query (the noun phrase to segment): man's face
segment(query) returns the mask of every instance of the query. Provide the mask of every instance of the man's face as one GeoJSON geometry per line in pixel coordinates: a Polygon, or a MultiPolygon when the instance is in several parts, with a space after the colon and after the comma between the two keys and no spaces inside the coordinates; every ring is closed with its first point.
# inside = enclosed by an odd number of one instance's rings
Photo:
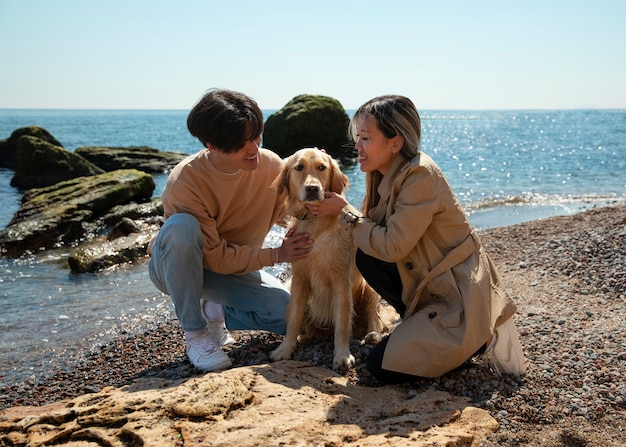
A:
{"type": "Polygon", "coordinates": [[[216,167],[222,172],[231,174],[240,171],[238,170],[252,171],[256,169],[259,163],[258,158],[258,154],[261,142],[261,135],[255,139],[246,142],[242,148],[236,151],[228,153],[225,153],[210,147],[216,167]]]}

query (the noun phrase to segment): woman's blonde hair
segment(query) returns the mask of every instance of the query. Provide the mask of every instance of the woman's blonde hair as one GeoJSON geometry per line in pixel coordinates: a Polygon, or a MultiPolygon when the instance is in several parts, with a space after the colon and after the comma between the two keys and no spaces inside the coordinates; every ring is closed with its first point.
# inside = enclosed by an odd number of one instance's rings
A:
{"type": "MultiPolygon", "coordinates": [[[[404,144],[398,153],[408,161],[418,155],[421,132],[421,121],[415,105],[409,98],[398,95],[384,95],[373,98],[359,107],[352,118],[349,125],[349,133],[355,143],[358,139],[358,128],[367,117],[374,118],[378,127],[386,138],[392,138],[399,134],[404,138],[404,144]]],[[[380,198],[378,188],[383,176],[378,170],[366,173],[366,193],[363,205],[363,212],[369,216],[369,210],[376,206],[380,198]]]]}

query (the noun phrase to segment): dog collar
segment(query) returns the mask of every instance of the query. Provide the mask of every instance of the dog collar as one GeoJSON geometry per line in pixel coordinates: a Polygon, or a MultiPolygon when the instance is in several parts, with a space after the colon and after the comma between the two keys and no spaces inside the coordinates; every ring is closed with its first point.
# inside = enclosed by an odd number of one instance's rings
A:
{"type": "Polygon", "coordinates": [[[302,214],[297,216],[295,216],[298,220],[302,221],[306,220],[310,220],[316,217],[314,215],[310,215],[307,213],[302,214]]]}

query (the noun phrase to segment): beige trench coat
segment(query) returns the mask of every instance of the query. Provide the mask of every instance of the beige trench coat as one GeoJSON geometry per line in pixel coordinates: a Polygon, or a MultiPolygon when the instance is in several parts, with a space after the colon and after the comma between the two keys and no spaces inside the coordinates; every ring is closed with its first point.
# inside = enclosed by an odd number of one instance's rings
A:
{"type": "Polygon", "coordinates": [[[398,156],[379,185],[380,202],[370,213],[370,219],[364,218],[351,225],[349,212],[358,212],[351,206],[344,207],[340,221],[347,231],[350,227],[358,248],[367,254],[387,262],[396,262],[403,287],[402,299],[407,307],[403,320],[390,335],[383,360],[383,369],[426,377],[438,377],[459,366],[489,340],[495,328],[513,315],[517,308],[501,283],[500,276],[460,207],[455,196],[440,169],[428,155],[422,153],[409,162],[398,156]]]}

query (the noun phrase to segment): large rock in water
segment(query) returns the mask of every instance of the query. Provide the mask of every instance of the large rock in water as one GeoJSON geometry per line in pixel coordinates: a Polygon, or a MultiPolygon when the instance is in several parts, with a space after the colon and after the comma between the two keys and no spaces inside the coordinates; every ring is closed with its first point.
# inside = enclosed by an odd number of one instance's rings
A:
{"type": "Polygon", "coordinates": [[[16,165],[17,157],[16,158],[18,140],[23,136],[31,136],[36,137],[55,146],[62,146],[62,144],[45,129],[38,126],[30,126],[16,129],[8,139],[0,140],[0,167],[4,168],[15,169],[16,165]]]}
{"type": "Polygon", "coordinates": [[[63,181],[78,177],[100,174],[104,171],[78,155],[68,151],[62,147],[33,136],[26,135],[18,138],[16,155],[17,159],[15,173],[10,185],[24,189],[45,187],[63,181]]]}
{"type": "Polygon", "coordinates": [[[347,379],[328,369],[308,366],[302,363],[287,361],[266,365],[236,368],[219,373],[208,373],[201,377],[176,381],[164,379],[141,379],[121,389],[109,388],[67,401],[40,407],[14,407],[0,412],[0,445],[111,446],[298,446],[397,446],[481,446],[490,434],[497,430],[498,424],[485,410],[470,406],[467,399],[439,391],[429,391],[413,396],[401,388],[392,386],[373,388],[349,385],[347,379]]]}
{"type": "Polygon", "coordinates": [[[263,146],[271,149],[284,158],[304,147],[317,147],[322,148],[334,158],[338,159],[345,163],[356,158],[356,153],[348,136],[348,128],[349,118],[340,102],[330,97],[315,95],[299,95],[291,100],[281,109],[269,117],[266,121],[263,136],[263,146]]]}
{"type": "Polygon", "coordinates": [[[81,156],[87,160],[105,171],[111,171],[121,169],[136,169],[151,173],[161,173],[171,170],[176,164],[184,159],[188,155],[183,153],[164,151],[145,146],[113,147],[84,146],[76,149],[75,153],[81,156]]]}
{"type": "Polygon", "coordinates": [[[97,218],[116,206],[136,202],[149,201],[156,186],[151,175],[137,170],[120,170],[93,176],[79,177],[44,188],[30,189],[23,197],[21,206],[5,230],[0,231],[0,243],[3,255],[16,257],[28,251],[36,251],[82,240],[90,232],[96,231],[93,227],[97,218]]]}

